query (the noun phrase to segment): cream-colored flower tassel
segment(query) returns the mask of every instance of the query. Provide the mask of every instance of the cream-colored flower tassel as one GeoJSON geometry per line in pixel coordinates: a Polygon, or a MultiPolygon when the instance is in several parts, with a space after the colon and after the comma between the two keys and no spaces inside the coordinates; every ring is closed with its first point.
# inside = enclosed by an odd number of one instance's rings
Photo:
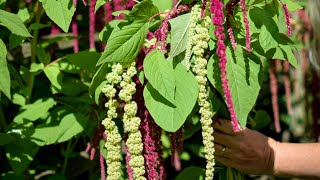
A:
{"type": "Polygon", "coordinates": [[[105,146],[108,151],[106,160],[107,164],[107,180],[119,180],[121,176],[121,146],[120,148],[121,137],[118,131],[118,129],[115,122],[111,120],[117,117],[116,107],[117,109],[117,100],[113,99],[116,94],[116,90],[113,86],[121,82],[121,76],[123,69],[121,64],[116,64],[112,66],[112,72],[108,73],[106,77],[108,83],[103,87],[102,92],[109,100],[105,105],[107,109],[107,117],[102,122],[105,128],[105,132],[107,139],[105,146]]]}
{"type": "Polygon", "coordinates": [[[141,119],[138,117],[136,117],[137,109],[138,109],[136,101],[132,101],[132,97],[136,90],[136,84],[132,81],[132,77],[137,74],[135,66],[135,63],[132,63],[130,67],[123,73],[122,77],[123,79],[120,84],[122,88],[119,94],[119,98],[125,102],[123,119],[124,125],[124,131],[129,134],[126,143],[129,152],[131,156],[129,163],[132,169],[133,173],[133,179],[138,180],[145,180],[144,174],[145,174],[144,162],[144,158],[142,154],[143,149],[142,136],[139,130],[141,119]]]}
{"type": "Polygon", "coordinates": [[[198,82],[199,90],[198,100],[198,104],[200,107],[200,111],[201,116],[200,121],[202,125],[202,132],[204,148],[205,156],[207,162],[206,169],[206,180],[212,180],[214,175],[214,167],[215,163],[214,156],[214,141],[212,123],[212,118],[213,114],[211,110],[211,105],[208,99],[207,84],[207,68],[207,61],[204,57],[204,51],[208,48],[209,34],[209,28],[211,21],[210,17],[206,16],[201,20],[201,9],[199,5],[195,5],[192,10],[192,21],[196,22],[196,26],[191,30],[195,32],[188,32],[193,35],[189,40],[193,46],[192,51],[195,56],[195,63],[192,70],[196,74],[196,78],[198,82]]]}

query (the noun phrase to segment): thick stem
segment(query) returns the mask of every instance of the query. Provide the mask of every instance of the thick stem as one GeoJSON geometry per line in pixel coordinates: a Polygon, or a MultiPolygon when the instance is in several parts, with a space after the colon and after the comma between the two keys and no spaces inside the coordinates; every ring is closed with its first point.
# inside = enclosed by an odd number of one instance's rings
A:
{"type": "MultiPolygon", "coordinates": [[[[33,38],[31,42],[31,57],[30,66],[35,62],[36,58],[36,54],[38,37],[39,30],[37,29],[36,28],[33,32],[33,38]]],[[[30,72],[29,81],[28,79],[27,86],[26,101],[27,105],[30,101],[34,84],[34,80],[36,75],[36,73],[30,72]]],[[[42,9],[41,5],[38,0],[35,5],[34,12],[35,10],[35,23],[40,23],[40,21],[42,13],[42,9]]]]}

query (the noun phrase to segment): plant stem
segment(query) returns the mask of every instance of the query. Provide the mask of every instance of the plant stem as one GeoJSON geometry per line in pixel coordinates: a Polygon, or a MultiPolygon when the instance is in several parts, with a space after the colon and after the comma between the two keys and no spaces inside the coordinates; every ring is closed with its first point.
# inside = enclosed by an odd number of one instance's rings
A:
{"type": "Polygon", "coordinates": [[[66,151],[65,152],[65,157],[64,162],[62,168],[62,173],[65,174],[68,162],[69,154],[72,148],[71,149],[72,144],[72,140],[71,138],[68,142],[66,151]]]}
{"type": "MultiPolygon", "coordinates": [[[[33,32],[33,38],[31,42],[31,57],[30,66],[35,62],[36,58],[36,54],[38,37],[39,29],[35,29],[33,32]]],[[[27,104],[31,102],[30,101],[34,84],[34,80],[36,75],[36,73],[31,72],[29,78],[28,82],[26,98],[26,102],[27,104]]],[[[40,21],[42,13],[42,8],[38,0],[35,5],[34,12],[35,10],[35,23],[40,23],[40,21]]]]}

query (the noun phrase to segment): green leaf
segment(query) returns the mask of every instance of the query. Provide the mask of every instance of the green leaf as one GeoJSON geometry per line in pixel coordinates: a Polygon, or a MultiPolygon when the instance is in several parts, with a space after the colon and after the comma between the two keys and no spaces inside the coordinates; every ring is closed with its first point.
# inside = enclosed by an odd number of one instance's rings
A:
{"type": "Polygon", "coordinates": [[[189,13],[177,17],[169,21],[171,26],[171,49],[169,55],[170,57],[174,57],[186,50],[186,46],[188,39],[188,31],[191,20],[191,13],[189,13]]]}
{"type": "Polygon", "coordinates": [[[1,76],[0,81],[0,91],[2,91],[10,100],[11,98],[11,89],[10,91],[11,83],[10,74],[8,69],[6,55],[7,57],[7,52],[6,47],[3,41],[0,38],[0,72],[1,76]]]}
{"type": "Polygon", "coordinates": [[[35,121],[37,120],[46,114],[56,103],[53,98],[47,98],[43,99],[39,99],[35,102],[31,104],[26,105],[22,107],[19,114],[14,118],[14,122],[17,123],[24,123],[25,120],[30,121],[35,121]]]}
{"type": "Polygon", "coordinates": [[[29,20],[30,16],[28,9],[28,8],[25,7],[21,9],[20,8],[17,14],[22,21],[25,22],[28,20],[29,20]]]}
{"type": "Polygon", "coordinates": [[[16,138],[16,140],[4,146],[6,152],[6,156],[9,161],[10,164],[16,175],[17,174],[21,174],[28,166],[31,162],[38,151],[40,147],[36,145],[28,139],[16,138]]]}
{"type": "Polygon", "coordinates": [[[96,52],[88,51],[82,51],[80,52],[75,54],[67,55],[67,60],[73,64],[91,73],[92,73],[95,71],[96,67],[97,66],[95,66],[100,57],[100,54],[96,52]]]}
{"type": "Polygon", "coordinates": [[[176,180],[204,180],[205,175],[205,171],[204,169],[199,167],[191,166],[186,168],[180,173],[179,174],[176,178],[176,180]]]}
{"type": "Polygon", "coordinates": [[[158,13],[159,13],[159,11],[157,7],[155,6],[151,0],[145,0],[141,2],[134,6],[130,13],[129,15],[128,13],[128,18],[134,20],[149,20],[149,18],[158,13]]]}
{"type": "Polygon", "coordinates": [[[36,127],[34,132],[31,136],[31,137],[36,144],[40,146],[48,145],[67,141],[73,137],[77,135],[83,131],[82,122],[84,118],[79,114],[71,113],[65,114],[67,113],[62,113],[59,115],[63,117],[58,117],[57,116],[58,120],[54,119],[51,120],[55,123],[40,125],[36,127]],[[58,123],[55,121],[59,121],[58,123]]]}
{"type": "Polygon", "coordinates": [[[279,46],[275,48],[268,51],[267,54],[272,54],[272,56],[268,58],[272,59],[276,59],[288,61],[292,66],[296,68],[298,67],[298,63],[295,55],[294,55],[290,45],[279,44],[279,46]]]}
{"type": "Polygon", "coordinates": [[[184,123],[188,116],[191,112],[196,103],[198,95],[198,87],[197,82],[194,76],[190,71],[188,73],[184,66],[181,63],[176,66],[175,71],[176,90],[175,93],[175,107],[168,101],[163,97],[159,93],[149,82],[144,90],[144,96],[146,105],[151,115],[154,119],[157,124],[166,131],[170,132],[174,132],[178,130],[184,123]]]}
{"type": "Polygon", "coordinates": [[[44,64],[49,64],[51,61],[51,56],[49,52],[45,52],[47,51],[41,46],[37,46],[37,51],[36,49],[37,53],[37,58],[39,61],[40,62],[44,64]]]}
{"type": "Polygon", "coordinates": [[[97,0],[95,7],[95,12],[102,6],[106,3],[110,1],[111,0],[97,0]]]}
{"type": "Polygon", "coordinates": [[[70,24],[71,24],[72,18],[76,9],[73,4],[71,0],[40,0],[41,3],[42,1],[42,5],[48,17],[58,25],[64,32],[68,32],[70,24]]]}
{"type": "Polygon", "coordinates": [[[59,67],[53,65],[49,65],[44,68],[44,72],[47,77],[53,86],[54,86],[59,89],[62,89],[62,80],[63,76],[59,68],[59,67]]]}
{"type": "Polygon", "coordinates": [[[279,33],[276,31],[272,32],[268,31],[266,27],[264,26],[262,26],[261,31],[259,35],[259,41],[261,46],[264,50],[268,50],[274,48],[278,46],[277,38],[274,38],[274,36],[279,37],[275,35],[275,34],[279,33]]]}
{"type": "MultiPolygon", "coordinates": [[[[246,127],[247,118],[249,113],[255,104],[260,90],[260,79],[259,79],[261,64],[260,60],[253,54],[243,54],[243,51],[238,50],[235,53],[228,45],[227,50],[227,60],[228,58],[226,69],[227,67],[227,77],[229,81],[229,86],[231,93],[235,109],[239,122],[242,127],[246,127]]],[[[213,55],[209,60],[207,69],[208,71],[208,78],[212,85],[224,96],[222,89],[222,85],[220,77],[220,69],[218,63],[218,59],[216,55],[213,55]]],[[[238,45],[237,49],[241,49],[241,45],[238,45]]]]}
{"type": "Polygon", "coordinates": [[[143,64],[144,68],[144,71],[145,75],[149,82],[152,86],[154,88],[165,98],[173,104],[174,104],[175,84],[175,73],[172,65],[169,61],[165,59],[164,55],[158,50],[154,50],[148,54],[145,59],[143,64]]]}
{"type": "Polygon", "coordinates": [[[107,42],[108,46],[107,47],[100,58],[97,64],[97,66],[107,62],[111,62],[128,63],[132,62],[135,59],[139,52],[145,40],[146,35],[149,27],[149,23],[141,22],[143,21],[139,21],[123,27],[122,28],[118,27],[115,28],[112,33],[107,42]]]}
{"type": "Polygon", "coordinates": [[[23,22],[19,17],[18,15],[11,13],[5,11],[0,9],[0,25],[4,26],[7,28],[14,34],[25,37],[32,37],[23,23],[23,22]]]}
{"type": "Polygon", "coordinates": [[[253,127],[256,130],[258,130],[265,127],[270,124],[272,120],[271,119],[271,118],[267,112],[263,110],[258,110],[256,113],[256,114],[254,118],[254,123],[255,123],[253,127]]]}
{"type": "Polygon", "coordinates": [[[89,89],[89,93],[91,97],[101,96],[100,95],[101,91],[97,93],[99,93],[100,94],[96,94],[97,91],[96,90],[100,85],[101,87],[101,83],[104,81],[107,74],[110,70],[109,64],[108,63],[104,63],[106,64],[101,65],[95,74],[91,82],[89,89]]]}
{"type": "Polygon", "coordinates": [[[9,39],[9,49],[11,50],[16,47],[23,43],[25,41],[25,37],[19,36],[14,34],[10,34],[9,39]]]}
{"type": "Polygon", "coordinates": [[[294,2],[291,0],[282,0],[282,2],[286,4],[289,11],[295,11],[301,9],[303,9],[303,7],[298,4],[299,3],[294,2]]]}
{"type": "Polygon", "coordinates": [[[37,72],[43,70],[44,66],[44,64],[42,63],[32,63],[30,68],[30,72],[37,72]]]}
{"type": "Polygon", "coordinates": [[[173,7],[173,1],[171,0],[152,0],[154,5],[158,8],[160,12],[165,12],[167,10],[171,10],[173,7]]]}

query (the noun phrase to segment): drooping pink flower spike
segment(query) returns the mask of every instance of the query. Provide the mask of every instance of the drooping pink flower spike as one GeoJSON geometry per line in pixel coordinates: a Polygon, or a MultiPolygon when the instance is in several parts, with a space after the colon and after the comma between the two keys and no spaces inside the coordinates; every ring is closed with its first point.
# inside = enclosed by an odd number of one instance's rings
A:
{"type": "Polygon", "coordinates": [[[238,122],[237,116],[235,111],[231,93],[230,90],[227,77],[226,66],[227,62],[226,53],[226,47],[224,41],[225,38],[223,22],[224,20],[223,3],[219,0],[211,0],[211,3],[210,10],[213,15],[212,16],[212,21],[216,28],[214,32],[214,33],[218,40],[217,44],[217,48],[216,52],[218,56],[219,60],[219,65],[221,73],[220,75],[222,83],[222,88],[225,95],[227,106],[229,110],[233,127],[234,132],[238,132],[242,129],[241,128],[238,122]]]}
{"type": "Polygon", "coordinates": [[[202,0],[201,14],[201,18],[204,18],[206,8],[207,0],[202,0]]]}
{"type": "Polygon", "coordinates": [[[226,6],[226,13],[227,11],[226,18],[226,22],[227,30],[229,37],[231,43],[234,50],[236,50],[236,46],[237,44],[233,33],[233,29],[232,29],[230,21],[232,15],[233,17],[234,13],[234,9],[235,5],[240,1],[238,0],[231,0],[231,2],[230,0],[226,6]]]}
{"type": "Polygon", "coordinates": [[[104,180],[106,179],[105,166],[105,160],[102,154],[102,150],[100,150],[100,160],[99,158],[100,162],[100,167],[101,179],[104,180]]]}
{"type": "MultiPolygon", "coordinates": [[[[76,8],[77,5],[77,0],[73,0],[73,3],[76,8]]],[[[86,0],[82,0],[83,3],[86,7],[87,5],[87,4],[86,0]]]]}
{"type": "Polygon", "coordinates": [[[251,41],[250,30],[249,21],[247,15],[247,13],[246,0],[240,0],[240,5],[243,15],[244,22],[246,34],[245,36],[246,40],[246,47],[248,52],[251,52],[251,43],[250,45],[251,41]]]}
{"type": "Polygon", "coordinates": [[[96,22],[95,13],[95,8],[96,0],[92,0],[90,1],[89,10],[89,44],[90,50],[95,50],[95,26],[96,22]]]}
{"type": "Polygon", "coordinates": [[[292,34],[291,22],[290,15],[289,11],[286,4],[281,2],[281,4],[283,8],[285,14],[286,22],[288,36],[291,36],[292,34]]]}

